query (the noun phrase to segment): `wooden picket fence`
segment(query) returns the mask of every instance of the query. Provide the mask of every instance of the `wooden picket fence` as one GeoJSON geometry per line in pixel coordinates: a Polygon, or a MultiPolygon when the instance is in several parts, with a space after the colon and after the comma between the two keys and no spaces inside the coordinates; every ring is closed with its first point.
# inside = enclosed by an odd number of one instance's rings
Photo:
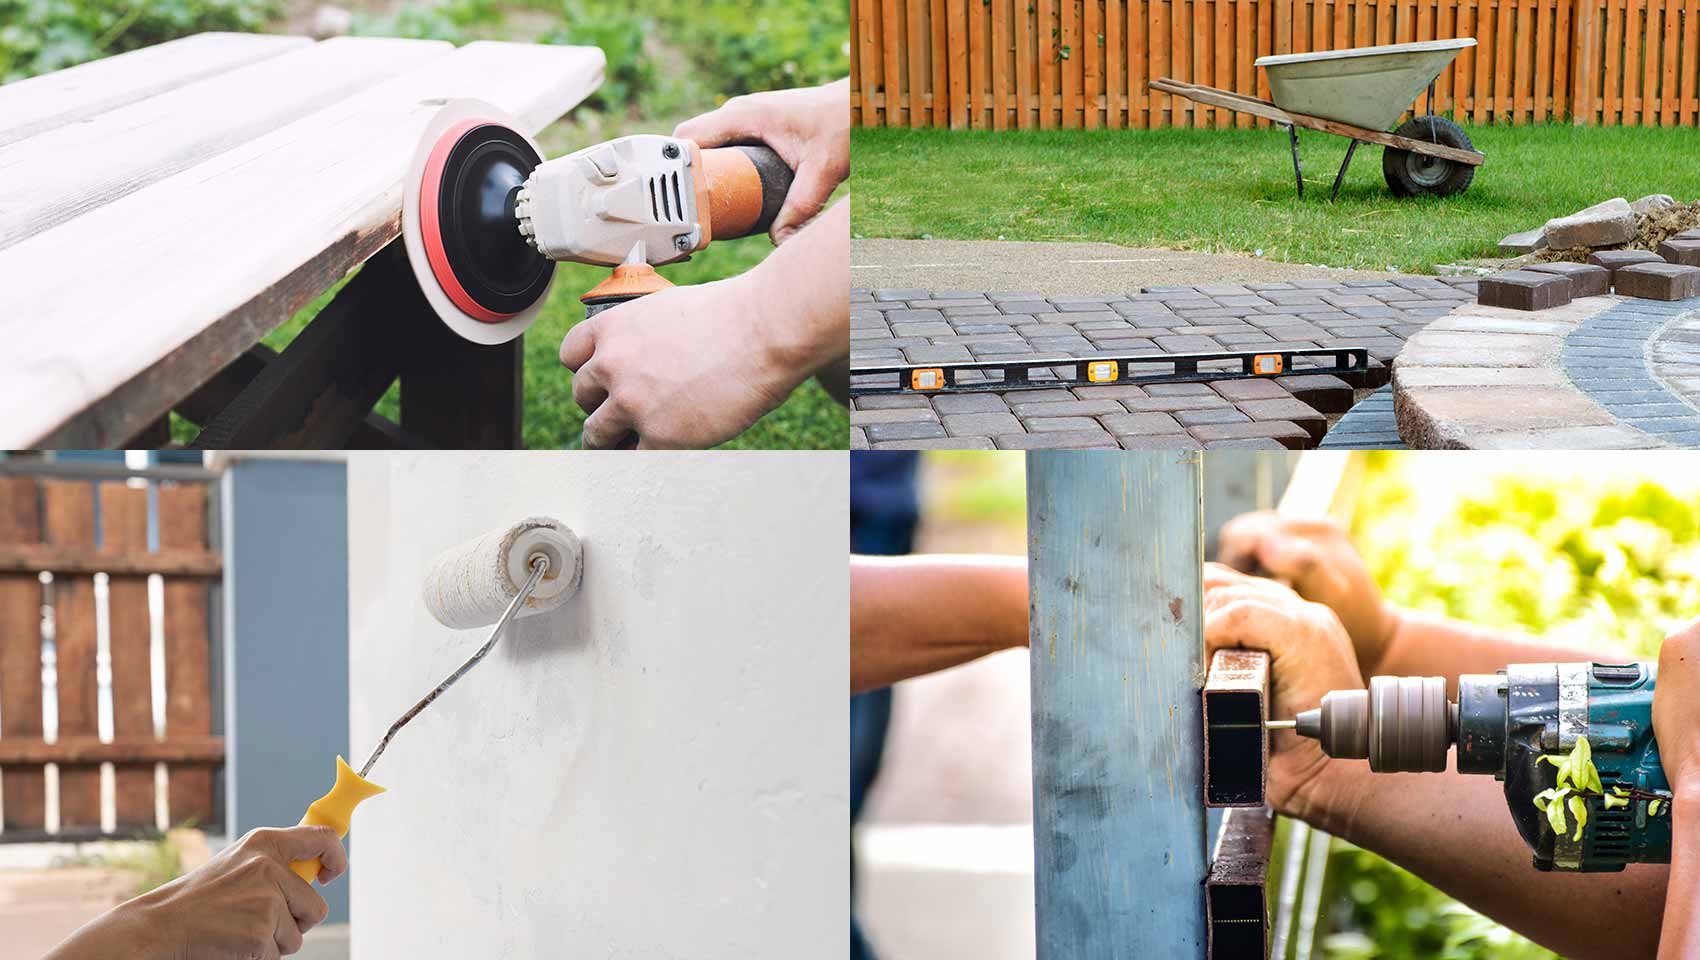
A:
{"type": "Polygon", "coordinates": [[[57,838],[150,834],[160,825],[155,792],[155,764],[166,763],[168,824],[214,821],[213,773],[224,757],[223,738],[212,735],[208,588],[221,576],[221,556],[208,545],[207,490],[201,483],[156,484],[153,514],[159,549],[149,550],[150,491],[147,486],[17,475],[0,478],[0,841],[35,841],[49,835],[46,765],[57,766],[57,838]],[[164,738],[155,736],[148,576],[162,575],[166,699],[164,738]],[[95,574],[107,576],[106,623],[111,737],[103,739],[99,727],[101,693],[95,574]],[[44,736],[44,649],[51,649],[58,723],[56,740],[44,736]],[[102,765],[112,764],[112,820],[102,826],[102,765]],[[46,610],[51,610],[51,631],[43,629],[46,610]]]}
{"type": "MultiPolygon", "coordinates": [[[[1250,126],[1267,122],[1147,90],[1148,81],[1166,76],[1269,99],[1267,81],[1253,63],[1258,56],[1455,37],[1477,38],[1437,80],[1436,111],[1463,121],[1525,123],[1570,119],[1579,124],[1693,126],[1700,122],[1700,0],[852,0],[852,119],[857,125],[1005,129],[1250,126]]],[[[1426,93],[1416,109],[1427,110],[1426,93]]]]}

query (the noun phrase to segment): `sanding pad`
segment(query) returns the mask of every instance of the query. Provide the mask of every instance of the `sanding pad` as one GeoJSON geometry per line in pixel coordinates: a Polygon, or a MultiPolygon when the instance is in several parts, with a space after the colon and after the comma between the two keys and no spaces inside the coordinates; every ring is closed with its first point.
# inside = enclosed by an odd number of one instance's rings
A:
{"type": "Polygon", "coordinates": [[[403,234],[409,261],[426,299],[449,327],[466,339],[483,344],[502,344],[522,335],[539,314],[553,283],[555,265],[527,245],[512,214],[513,196],[544,155],[534,140],[523,133],[517,121],[495,106],[479,100],[459,98],[444,105],[426,127],[404,180],[403,234]]]}

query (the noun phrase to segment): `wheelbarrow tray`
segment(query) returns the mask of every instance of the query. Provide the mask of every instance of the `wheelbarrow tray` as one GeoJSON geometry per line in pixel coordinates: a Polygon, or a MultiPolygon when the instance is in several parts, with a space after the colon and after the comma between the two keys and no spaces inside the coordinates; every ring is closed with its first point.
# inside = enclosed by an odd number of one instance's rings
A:
{"type": "Polygon", "coordinates": [[[1150,83],[1151,89],[1210,105],[1256,116],[1284,125],[1320,131],[1347,137],[1357,141],[1376,143],[1418,154],[1438,157],[1473,166],[1480,166],[1486,158],[1482,153],[1400,136],[1377,129],[1345,123],[1316,116],[1288,111],[1271,102],[1207,86],[1180,81],[1164,77],[1150,83]]]}
{"type": "Polygon", "coordinates": [[[1378,130],[1389,130],[1415,99],[1463,50],[1476,45],[1474,38],[1458,38],[1260,57],[1253,64],[1265,70],[1274,104],[1288,111],[1378,130]]]}

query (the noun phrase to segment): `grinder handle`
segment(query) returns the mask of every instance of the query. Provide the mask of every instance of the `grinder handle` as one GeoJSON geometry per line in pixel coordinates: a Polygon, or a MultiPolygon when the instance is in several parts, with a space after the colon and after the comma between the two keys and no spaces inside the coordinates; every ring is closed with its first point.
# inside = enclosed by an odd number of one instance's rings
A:
{"type": "MultiPolygon", "coordinates": [[[[336,760],[336,776],[333,788],[309,806],[299,825],[329,826],[335,829],[339,838],[346,836],[355,807],[364,800],[383,792],[385,788],[366,780],[351,768],[339,755],[336,760]]],[[[291,862],[290,869],[305,882],[312,883],[320,872],[321,864],[318,858],[291,862]]]]}
{"type": "Polygon", "coordinates": [[[776,218],[791,187],[795,174],[775,150],[764,144],[741,144],[703,150],[711,216],[712,235],[714,240],[733,239],[767,232],[776,218]]]}

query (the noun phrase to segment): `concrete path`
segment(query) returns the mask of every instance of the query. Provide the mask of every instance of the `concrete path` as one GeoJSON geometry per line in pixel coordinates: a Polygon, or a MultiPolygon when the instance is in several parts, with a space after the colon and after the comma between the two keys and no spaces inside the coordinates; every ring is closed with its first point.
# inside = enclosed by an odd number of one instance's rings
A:
{"type": "Polygon", "coordinates": [[[1099,243],[853,239],[851,251],[851,287],[890,288],[1039,290],[1054,295],[1132,293],[1148,286],[1322,279],[1337,280],[1396,277],[1393,273],[1346,270],[1273,261],[1241,254],[1216,254],[1153,248],[1138,248],[1099,243]]]}

